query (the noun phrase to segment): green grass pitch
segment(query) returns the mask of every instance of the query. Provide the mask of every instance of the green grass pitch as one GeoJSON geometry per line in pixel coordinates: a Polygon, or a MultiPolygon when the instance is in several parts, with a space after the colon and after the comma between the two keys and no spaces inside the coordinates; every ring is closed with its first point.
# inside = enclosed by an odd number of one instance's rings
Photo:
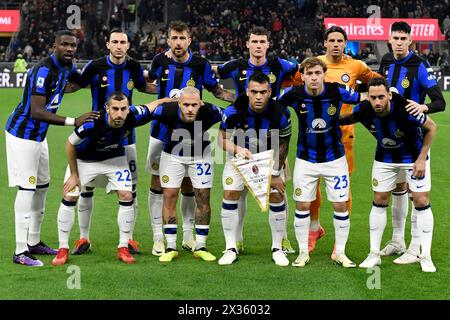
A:
{"type": "MultiPolygon", "coordinates": [[[[0,130],[0,299],[259,299],[450,299],[450,289],[448,282],[450,271],[450,224],[448,214],[450,171],[448,166],[450,138],[450,112],[445,112],[431,116],[438,123],[438,133],[432,149],[432,187],[431,202],[435,219],[435,225],[432,251],[437,273],[433,274],[422,273],[418,264],[401,266],[392,264],[393,257],[384,258],[379,274],[369,274],[363,269],[344,269],[331,262],[330,255],[334,241],[331,205],[324,200],[321,212],[321,222],[327,233],[319,242],[308,266],[302,269],[276,266],[270,259],[271,234],[266,213],[261,213],[253,198],[249,197],[249,205],[245,225],[245,251],[236,263],[226,267],[194,259],[190,253],[180,251],[180,257],[171,264],[162,264],[151,254],[152,238],[147,202],[149,175],[144,169],[149,133],[149,126],[137,129],[139,177],[138,193],[139,211],[134,238],[141,242],[143,254],[138,256],[136,265],[126,265],[115,258],[118,239],[117,212],[118,204],[116,195],[106,195],[103,189],[96,190],[91,235],[93,253],[82,256],[71,256],[68,265],[60,267],[51,266],[51,257],[42,256],[45,266],[41,268],[28,268],[11,263],[14,246],[14,204],[16,189],[8,188],[4,130],[0,130]],[[79,266],[81,289],[69,289],[67,283],[72,274],[70,266],[79,266]],[[368,283],[380,288],[371,289],[368,283]]],[[[375,141],[362,126],[357,125],[356,144],[356,170],[351,179],[354,203],[351,218],[351,229],[346,252],[358,264],[365,258],[369,250],[369,231],[368,220],[372,199],[370,177],[375,141]]],[[[51,182],[47,198],[46,213],[42,228],[42,239],[51,246],[57,247],[57,212],[61,198],[63,177],[67,163],[64,148],[65,142],[72,128],[51,126],[48,136],[51,166],[51,182]]],[[[220,218],[222,195],[221,175],[223,165],[215,165],[214,187],[211,194],[212,214],[210,235],[208,239],[208,249],[219,258],[225,244],[220,218]]],[[[65,96],[58,114],[74,116],[90,109],[90,95],[88,89],[65,96]]],[[[0,122],[3,128],[9,115],[21,98],[22,89],[2,89],[0,122]]],[[[290,206],[288,230],[290,241],[297,247],[293,226],[292,180],[287,187],[290,206]]],[[[291,170],[294,165],[296,146],[296,119],[293,119],[294,127],[289,156],[291,170]]],[[[140,94],[135,95],[134,103],[144,103],[156,97],[140,94]]],[[[383,243],[391,237],[390,213],[383,243]]],[[[78,226],[76,221],[71,236],[71,245],[78,237],[78,226]]],[[[227,105],[206,95],[206,99],[222,106],[227,105]]],[[[410,239],[410,221],[408,216],[406,239],[410,239]]],[[[450,94],[446,93],[447,104],[450,105],[450,94]]],[[[296,258],[296,254],[288,256],[291,262],[296,258]]],[[[179,227],[178,239],[180,244],[182,235],[179,227]]]]}

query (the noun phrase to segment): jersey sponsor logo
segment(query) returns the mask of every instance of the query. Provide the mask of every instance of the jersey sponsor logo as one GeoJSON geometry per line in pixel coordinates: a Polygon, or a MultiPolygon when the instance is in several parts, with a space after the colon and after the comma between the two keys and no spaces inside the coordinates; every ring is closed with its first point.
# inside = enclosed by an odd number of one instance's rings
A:
{"type": "Polygon", "coordinates": [[[169,181],[169,177],[166,175],[165,174],[162,178],[163,183],[168,183],[169,181]]]}
{"type": "Polygon", "coordinates": [[[312,128],[307,128],[306,131],[308,133],[324,133],[328,131],[330,129],[326,128],[326,121],[320,118],[317,118],[312,121],[312,128]]]}
{"type": "Polygon", "coordinates": [[[132,91],[134,87],[134,83],[133,80],[130,79],[127,84],[127,89],[131,91],[131,89],[132,91]]]}
{"type": "Polygon", "coordinates": [[[276,82],[277,78],[272,72],[268,75],[270,83],[272,84],[276,82]]]}
{"type": "Polygon", "coordinates": [[[350,80],[350,76],[346,73],[345,73],[341,76],[341,80],[345,83],[349,82],[350,80]]]}
{"type": "Polygon", "coordinates": [[[401,86],[406,89],[407,88],[410,86],[410,83],[408,79],[406,78],[404,78],[401,82],[401,86]]]}
{"type": "Polygon", "coordinates": [[[181,94],[181,90],[176,88],[175,88],[171,90],[169,94],[170,99],[171,98],[175,98],[177,99],[179,98],[181,94]]]}
{"type": "Polygon", "coordinates": [[[192,78],[186,82],[186,85],[191,87],[195,87],[196,84],[194,80],[192,78]]]}
{"type": "Polygon", "coordinates": [[[233,183],[233,179],[231,177],[227,177],[225,180],[226,185],[231,185],[233,183]]]}
{"type": "Polygon", "coordinates": [[[328,115],[333,116],[335,113],[336,115],[337,109],[334,105],[331,105],[328,109],[327,111],[328,115]]]}
{"type": "Polygon", "coordinates": [[[34,185],[35,183],[36,185],[36,177],[34,176],[30,176],[28,180],[29,180],[29,183],[34,185]]]}
{"type": "Polygon", "coordinates": [[[393,149],[394,148],[398,148],[400,146],[396,141],[389,138],[383,138],[381,142],[384,148],[389,148],[393,149]]]}
{"type": "Polygon", "coordinates": [[[54,109],[58,108],[60,104],[59,93],[55,95],[51,102],[49,106],[49,109],[54,109]]]}
{"type": "Polygon", "coordinates": [[[45,78],[42,77],[38,77],[36,85],[37,87],[42,88],[44,86],[45,78]]]}
{"type": "Polygon", "coordinates": [[[372,185],[375,187],[377,187],[379,184],[378,180],[375,178],[373,178],[372,181],[372,185]]]}

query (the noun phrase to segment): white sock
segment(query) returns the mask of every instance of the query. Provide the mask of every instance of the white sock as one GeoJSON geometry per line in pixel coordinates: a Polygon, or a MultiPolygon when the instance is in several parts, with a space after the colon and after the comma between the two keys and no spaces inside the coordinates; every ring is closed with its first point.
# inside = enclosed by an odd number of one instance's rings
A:
{"type": "Polygon", "coordinates": [[[370,214],[369,218],[370,234],[370,251],[373,252],[379,253],[383,234],[387,221],[387,206],[382,206],[373,204],[370,214]]]}
{"type": "Polygon", "coordinates": [[[75,217],[75,211],[76,201],[67,201],[63,199],[60,205],[58,212],[57,220],[58,230],[59,248],[65,248],[69,249],[69,243],[70,233],[74,223],[75,217]]]}
{"type": "Polygon", "coordinates": [[[32,200],[32,211],[30,216],[30,220],[28,236],[28,244],[31,246],[38,244],[41,241],[40,236],[41,227],[44,215],[45,209],[45,205],[46,195],[48,188],[48,184],[41,186],[37,186],[37,187],[32,200]]]}
{"type": "Polygon", "coordinates": [[[345,249],[348,238],[350,226],[350,223],[348,211],[342,212],[336,212],[335,210],[333,222],[335,231],[335,241],[336,255],[345,254],[345,249]]]}
{"type": "Polygon", "coordinates": [[[164,232],[166,239],[167,244],[167,248],[170,248],[176,250],[177,230],[177,225],[175,224],[165,224],[164,227],[164,232]]]}
{"type": "Polygon", "coordinates": [[[411,218],[411,241],[408,250],[409,250],[418,255],[420,254],[420,234],[418,229],[417,220],[417,211],[414,207],[414,205],[412,205],[411,218]]]}
{"type": "Polygon", "coordinates": [[[402,193],[398,193],[392,192],[392,204],[391,208],[392,214],[392,221],[393,231],[392,240],[397,242],[405,246],[405,226],[408,213],[408,195],[406,190],[402,193]]]}
{"type": "Polygon", "coordinates": [[[239,217],[238,226],[236,232],[236,240],[239,241],[243,241],[243,235],[244,221],[247,209],[247,197],[248,191],[245,187],[243,191],[241,191],[240,198],[238,201],[238,213],[239,217]]]}
{"type": "Polygon", "coordinates": [[[239,221],[238,210],[238,201],[228,200],[223,199],[221,214],[221,218],[224,235],[226,243],[226,249],[236,248],[236,230],[238,226],[239,221]]]}
{"type": "Polygon", "coordinates": [[[163,200],[163,196],[162,191],[158,191],[150,189],[148,197],[148,205],[150,213],[150,218],[153,234],[153,241],[164,240],[163,227],[162,214],[163,200]]]}
{"type": "Polygon", "coordinates": [[[289,216],[289,203],[285,192],[284,200],[285,206],[285,223],[283,239],[288,239],[287,229],[289,216]]]}
{"type": "Polygon", "coordinates": [[[299,246],[299,253],[302,252],[308,252],[308,239],[309,235],[310,215],[310,211],[305,211],[295,210],[295,214],[294,225],[296,238],[299,246]]]}
{"type": "Polygon", "coordinates": [[[134,219],[134,210],[132,201],[119,201],[118,219],[119,233],[119,243],[118,248],[124,247],[128,248],[129,234],[130,234],[134,219]]]}
{"type": "Polygon", "coordinates": [[[284,201],[279,203],[270,203],[269,218],[269,224],[271,229],[272,237],[272,249],[276,248],[281,250],[283,237],[285,233],[286,225],[286,206],[284,201]]]}
{"type": "Polygon", "coordinates": [[[209,231],[209,225],[197,225],[195,226],[196,234],[196,238],[195,236],[196,244],[196,250],[200,249],[201,248],[206,248],[206,243],[209,231]]]}
{"type": "Polygon", "coordinates": [[[79,198],[78,209],[78,221],[80,232],[80,237],[85,239],[90,240],[90,228],[92,216],[94,201],[93,192],[84,192],[86,193],[81,193],[81,197],[79,198]]]}
{"type": "Polygon", "coordinates": [[[416,208],[417,212],[417,225],[418,229],[421,248],[421,255],[427,257],[431,257],[431,251],[432,239],[433,233],[434,219],[430,205],[422,208],[416,208]]]}
{"type": "Polygon", "coordinates": [[[193,232],[195,221],[195,208],[196,210],[195,193],[183,194],[182,192],[181,197],[181,208],[183,220],[183,241],[192,240],[193,238],[193,232]]]}
{"type": "Polygon", "coordinates": [[[310,225],[310,230],[313,231],[318,231],[319,229],[320,224],[319,220],[311,220],[310,225]]]}
{"type": "Polygon", "coordinates": [[[133,211],[134,215],[133,224],[132,223],[130,234],[129,233],[130,239],[133,239],[133,235],[136,222],[137,218],[138,210],[138,204],[137,191],[133,191],[132,193],[133,197],[133,211]]]}
{"type": "Polygon", "coordinates": [[[34,196],[34,190],[21,190],[19,189],[17,193],[14,207],[15,211],[15,224],[16,242],[16,246],[15,253],[19,254],[29,250],[27,244],[29,227],[32,209],[32,200],[34,196]]]}

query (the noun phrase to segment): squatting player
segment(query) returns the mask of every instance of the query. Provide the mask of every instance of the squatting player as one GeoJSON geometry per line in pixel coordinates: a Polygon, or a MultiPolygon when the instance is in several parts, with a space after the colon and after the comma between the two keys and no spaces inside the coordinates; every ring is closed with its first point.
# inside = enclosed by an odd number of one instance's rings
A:
{"type": "Polygon", "coordinates": [[[429,195],[431,188],[431,178],[429,152],[436,130],[436,125],[431,119],[421,112],[415,116],[409,114],[406,108],[409,102],[403,97],[389,91],[389,85],[384,78],[371,79],[368,84],[368,100],[356,106],[352,114],[345,116],[341,116],[340,123],[347,124],[360,122],[377,138],[377,146],[372,171],[372,186],[374,193],[373,205],[370,214],[370,252],[367,258],[359,265],[363,268],[371,268],[381,264],[380,251],[381,242],[387,219],[387,208],[391,191],[395,189],[398,176],[404,173],[412,194],[415,209],[417,213],[417,226],[419,233],[419,244],[422,250],[420,260],[422,271],[435,273],[436,269],[431,259],[431,248],[433,225],[433,216],[429,200],[429,195]]]}

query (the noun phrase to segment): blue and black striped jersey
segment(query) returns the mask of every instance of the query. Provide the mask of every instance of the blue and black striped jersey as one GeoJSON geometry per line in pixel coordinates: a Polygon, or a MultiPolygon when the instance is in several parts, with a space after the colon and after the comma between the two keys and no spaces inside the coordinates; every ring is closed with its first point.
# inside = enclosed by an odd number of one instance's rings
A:
{"type": "Polygon", "coordinates": [[[75,66],[71,64],[65,67],[61,66],[53,54],[48,57],[43,59],[29,70],[27,74],[27,78],[22,99],[8,119],[6,126],[6,131],[19,138],[41,142],[45,139],[49,123],[36,120],[31,117],[31,96],[35,95],[46,97],[46,102],[45,107],[48,112],[56,113],[62,100],[67,82],[72,80],[77,75],[75,66]]]}
{"type": "MultiPolygon", "coordinates": [[[[121,91],[128,97],[130,105],[132,104],[132,96],[134,87],[140,89],[145,88],[145,82],[142,68],[139,62],[131,58],[127,57],[124,63],[118,65],[111,62],[109,55],[95,60],[91,60],[84,68],[81,74],[77,80],[77,84],[84,88],[90,84],[92,100],[92,110],[97,111],[105,109],[108,97],[115,91],[121,91]]],[[[135,143],[135,134],[133,130],[131,135],[127,138],[126,145],[135,143]]]]}
{"type": "Polygon", "coordinates": [[[357,105],[350,116],[353,120],[360,122],[374,135],[377,140],[377,145],[375,157],[376,161],[387,163],[414,163],[422,150],[423,133],[420,127],[425,123],[427,116],[421,112],[417,117],[411,115],[406,111],[405,107],[408,103],[405,98],[393,92],[392,100],[390,100],[390,112],[385,116],[381,117],[376,114],[368,101],[364,101],[357,105]]]}
{"type": "Polygon", "coordinates": [[[209,103],[205,103],[199,110],[195,121],[191,123],[187,123],[181,120],[181,110],[177,102],[169,102],[158,106],[152,113],[153,118],[162,124],[168,129],[163,141],[164,143],[163,151],[176,156],[191,157],[202,157],[206,148],[210,148],[210,142],[208,134],[206,131],[214,125],[222,120],[223,110],[219,107],[213,105],[209,103]]]}
{"type": "Polygon", "coordinates": [[[438,85],[432,69],[428,63],[410,50],[409,54],[403,60],[397,60],[391,52],[383,56],[380,66],[379,73],[386,77],[392,91],[397,93],[408,99],[412,100],[420,104],[425,103],[426,93],[430,96],[432,102],[427,104],[429,108],[428,114],[445,110],[445,100],[438,85]]]}
{"type": "Polygon", "coordinates": [[[249,105],[249,98],[244,94],[237,98],[234,104],[227,107],[224,111],[220,129],[226,131],[232,131],[232,137],[235,144],[248,149],[253,153],[261,152],[275,148],[277,147],[272,145],[273,139],[290,137],[292,128],[289,109],[283,104],[273,99],[269,99],[267,108],[262,113],[257,113],[252,110],[249,105]]]}
{"type": "Polygon", "coordinates": [[[73,130],[79,138],[84,140],[80,143],[76,145],[77,154],[77,158],[86,161],[101,161],[125,155],[124,147],[126,138],[131,135],[134,128],[148,123],[152,118],[151,114],[146,106],[130,106],[130,111],[123,125],[119,128],[114,128],[109,125],[108,120],[108,115],[104,109],[100,111],[101,115],[97,120],[87,122],[73,130]]]}
{"type": "MultiPolygon", "coordinates": [[[[187,86],[191,86],[196,87],[202,94],[202,87],[204,87],[209,91],[214,90],[218,85],[218,81],[214,76],[210,64],[207,59],[189,52],[189,59],[184,63],[179,63],[168,57],[163,53],[156,55],[152,62],[149,74],[149,78],[157,80],[158,86],[158,98],[173,97],[173,89],[181,89],[187,86]]],[[[162,141],[166,141],[167,129],[156,121],[152,121],[151,136],[162,141]]]]}
{"type": "Polygon", "coordinates": [[[287,76],[293,76],[298,70],[298,65],[289,61],[276,57],[274,57],[267,60],[265,64],[261,66],[256,66],[251,63],[250,60],[240,59],[232,60],[218,67],[218,73],[221,79],[233,78],[234,86],[236,92],[236,96],[240,95],[246,92],[246,90],[250,76],[256,73],[264,73],[269,76],[269,78],[272,90],[272,97],[278,97],[280,94],[281,86],[283,78],[287,76]]]}
{"type": "Polygon", "coordinates": [[[341,138],[342,134],[339,125],[339,115],[342,107],[342,103],[355,104],[359,102],[361,95],[343,84],[325,82],[323,92],[317,96],[312,96],[307,93],[304,86],[300,86],[292,87],[286,90],[279,100],[283,103],[294,108],[298,118],[298,143],[297,158],[299,158],[314,163],[318,163],[329,162],[341,158],[345,153],[341,138]]]}

